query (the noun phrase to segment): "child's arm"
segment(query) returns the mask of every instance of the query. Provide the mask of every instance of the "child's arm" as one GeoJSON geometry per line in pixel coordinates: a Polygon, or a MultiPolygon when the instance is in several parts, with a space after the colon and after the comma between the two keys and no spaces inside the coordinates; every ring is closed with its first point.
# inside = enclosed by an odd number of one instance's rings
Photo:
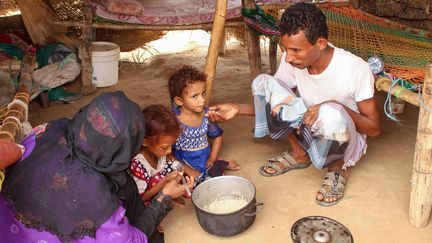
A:
{"type": "Polygon", "coordinates": [[[192,177],[197,178],[201,173],[193,168],[186,164],[183,164],[184,172],[185,173],[190,176],[194,176],[192,177]]]}
{"type": "Polygon", "coordinates": [[[166,182],[164,181],[162,181],[158,183],[153,187],[149,190],[144,192],[144,193],[141,197],[144,202],[149,200],[150,199],[160,191],[166,184],[166,182]]]}
{"type": "Polygon", "coordinates": [[[175,161],[179,163],[182,166],[178,168],[175,169],[178,170],[183,171],[185,173],[190,176],[194,176],[192,177],[197,178],[201,173],[192,167],[184,163],[179,162],[180,160],[176,158],[173,154],[169,154],[168,156],[167,154],[167,158],[171,160],[171,161],[175,161]]]}
{"type": "Polygon", "coordinates": [[[217,137],[216,137],[213,142],[211,147],[211,151],[208,159],[206,165],[206,167],[208,167],[213,164],[214,160],[215,161],[220,150],[223,138],[223,136],[221,135],[217,137]]]}

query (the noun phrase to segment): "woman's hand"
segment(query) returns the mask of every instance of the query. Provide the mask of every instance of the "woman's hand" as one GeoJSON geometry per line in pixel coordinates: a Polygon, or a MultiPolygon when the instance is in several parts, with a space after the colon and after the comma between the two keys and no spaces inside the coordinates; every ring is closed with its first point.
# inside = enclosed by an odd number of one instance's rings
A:
{"type": "Polygon", "coordinates": [[[171,180],[162,188],[162,192],[163,194],[171,196],[172,199],[182,196],[185,192],[185,186],[181,184],[180,184],[175,180],[171,180]]]}
{"type": "Polygon", "coordinates": [[[21,145],[16,144],[12,142],[5,140],[1,139],[3,140],[0,140],[0,169],[3,169],[14,163],[19,160],[22,156],[25,150],[23,146],[21,145]]]}

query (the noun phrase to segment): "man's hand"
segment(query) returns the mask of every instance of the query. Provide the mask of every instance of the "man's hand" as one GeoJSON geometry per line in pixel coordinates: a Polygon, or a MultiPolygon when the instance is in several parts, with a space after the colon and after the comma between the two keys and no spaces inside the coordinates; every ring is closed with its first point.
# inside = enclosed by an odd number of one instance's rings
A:
{"type": "Polygon", "coordinates": [[[211,121],[216,122],[224,122],[230,120],[236,116],[239,112],[239,109],[235,104],[231,103],[228,103],[224,104],[218,104],[209,108],[209,110],[207,114],[211,121]]]}
{"type": "Polygon", "coordinates": [[[317,104],[317,105],[310,106],[305,113],[303,119],[304,124],[309,127],[313,127],[312,126],[316,121],[318,117],[319,113],[319,111],[321,104],[317,104]]]}

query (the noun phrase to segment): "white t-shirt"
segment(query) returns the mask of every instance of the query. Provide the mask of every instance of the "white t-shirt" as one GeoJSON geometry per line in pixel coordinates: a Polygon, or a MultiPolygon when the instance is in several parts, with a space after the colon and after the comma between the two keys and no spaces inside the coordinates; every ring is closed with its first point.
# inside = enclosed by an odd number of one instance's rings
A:
{"type": "Polygon", "coordinates": [[[348,107],[354,111],[359,113],[357,102],[367,99],[372,98],[374,93],[374,77],[367,62],[349,52],[331,45],[334,49],[334,53],[331,61],[328,67],[320,74],[314,75],[309,74],[307,68],[303,69],[294,68],[290,64],[285,62],[286,53],[283,53],[279,68],[274,76],[284,88],[293,88],[297,87],[299,94],[307,107],[321,103],[325,101],[334,100],[348,107]]]}

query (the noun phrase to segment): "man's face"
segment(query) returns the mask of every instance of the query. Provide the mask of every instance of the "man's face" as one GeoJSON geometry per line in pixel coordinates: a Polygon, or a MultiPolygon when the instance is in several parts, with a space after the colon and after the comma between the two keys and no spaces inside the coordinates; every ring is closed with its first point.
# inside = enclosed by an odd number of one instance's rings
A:
{"type": "Polygon", "coordinates": [[[286,34],[282,36],[281,41],[286,51],[286,57],[285,61],[290,64],[294,67],[301,69],[307,68],[313,64],[318,59],[320,54],[320,50],[318,46],[318,41],[313,45],[308,41],[305,35],[304,31],[299,31],[299,33],[290,36],[286,34]]]}

